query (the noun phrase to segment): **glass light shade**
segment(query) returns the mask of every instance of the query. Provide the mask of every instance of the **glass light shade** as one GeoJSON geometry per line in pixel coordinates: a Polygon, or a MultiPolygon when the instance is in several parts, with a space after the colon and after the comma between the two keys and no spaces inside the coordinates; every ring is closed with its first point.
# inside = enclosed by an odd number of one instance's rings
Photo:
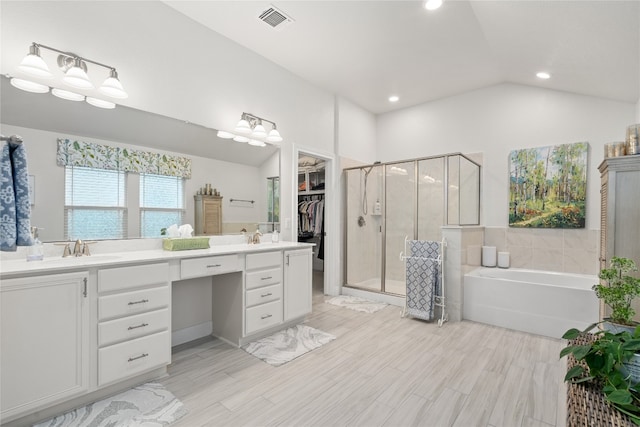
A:
{"type": "Polygon", "coordinates": [[[118,78],[113,76],[107,78],[99,89],[100,92],[106,95],[114,98],[123,99],[127,98],[128,94],[124,90],[122,85],[118,78]]]}
{"type": "Polygon", "coordinates": [[[427,0],[425,3],[424,7],[428,10],[435,10],[442,6],[443,0],[427,0]]]}
{"type": "Polygon", "coordinates": [[[249,142],[249,138],[242,136],[237,135],[233,137],[233,140],[237,142],[245,143],[249,142]]]}
{"type": "Polygon", "coordinates": [[[11,78],[10,82],[12,86],[22,90],[34,93],[49,93],[49,86],[27,80],[20,79],[16,78],[11,78]]]}
{"type": "Polygon", "coordinates": [[[253,131],[252,130],[247,120],[241,119],[236,126],[235,129],[236,132],[244,134],[249,134],[253,131]]]}
{"type": "Polygon", "coordinates": [[[267,136],[266,130],[265,129],[263,125],[259,124],[254,127],[252,134],[251,132],[251,137],[256,138],[261,138],[267,136]]]}
{"type": "Polygon", "coordinates": [[[89,79],[85,71],[78,66],[73,66],[66,72],[63,78],[63,82],[73,87],[81,89],[93,89],[94,86],[89,79]]]}
{"type": "Polygon", "coordinates": [[[217,134],[218,137],[224,139],[229,139],[234,138],[235,135],[229,132],[223,131],[218,131],[217,134]]]}
{"type": "Polygon", "coordinates": [[[44,78],[49,78],[53,77],[53,76],[44,60],[38,55],[34,53],[29,53],[31,54],[26,55],[18,67],[18,69],[28,74],[39,77],[44,78]]]}
{"type": "Polygon", "coordinates": [[[279,133],[277,129],[272,129],[269,133],[266,139],[268,142],[281,142],[283,139],[279,133]]]}
{"type": "Polygon", "coordinates": [[[57,88],[53,88],[51,91],[52,94],[57,97],[63,99],[73,101],[83,101],[86,97],[83,95],[57,88]]]}
{"type": "Polygon", "coordinates": [[[252,139],[248,141],[248,144],[254,146],[262,147],[266,146],[266,144],[265,142],[253,139],[252,139]]]}
{"type": "Polygon", "coordinates": [[[86,97],[86,102],[94,106],[99,108],[110,109],[114,109],[116,105],[114,103],[96,98],[90,97],[86,97]]]}

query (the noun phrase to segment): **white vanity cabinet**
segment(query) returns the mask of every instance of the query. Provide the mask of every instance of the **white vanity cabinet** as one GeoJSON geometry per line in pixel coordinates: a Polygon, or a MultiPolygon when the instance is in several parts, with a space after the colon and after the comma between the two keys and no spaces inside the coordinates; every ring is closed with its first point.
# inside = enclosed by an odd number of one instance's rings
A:
{"type": "Polygon", "coordinates": [[[312,253],[310,249],[284,251],[284,322],[308,314],[312,311],[312,253]]]}
{"type": "Polygon", "coordinates": [[[127,267],[104,269],[98,270],[98,385],[103,386],[160,367],[167,365],[171,362],[171,346],[170,321],[171,289],[169,279],[169,263],[155,263],[127,267]]]}
{"type": "Polygon", "coordinates": [[[245,336],[249,335],[283,322],[283,311],[282,264],[282,251],[250,254],[246,256],[245,291],[245,336]]]}
{"type": "Polygon", "coordinates": [[[0,287],[1,351],[1,419],[5,420],[85,393],[90,387],[89,370],[90,365],[89,292],[87,284],[88,272],[78,272],[2,280],[0,287]]]}

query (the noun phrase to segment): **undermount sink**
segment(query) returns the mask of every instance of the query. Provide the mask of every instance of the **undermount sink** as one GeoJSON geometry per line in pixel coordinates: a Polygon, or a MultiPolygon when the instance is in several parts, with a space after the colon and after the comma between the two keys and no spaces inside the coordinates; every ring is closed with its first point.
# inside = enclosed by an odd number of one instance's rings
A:
{"type": "Polygon", "coordinates": [[[69,264],[98,262],[116,260],[123,257],[119,255],[109,254],[98,254],[96,255],[85,256],[77,257],[73,256],[63,257],[45,257],[43,261],[33,261],[36,262],[40,262],[60,264],[69,264]]]}

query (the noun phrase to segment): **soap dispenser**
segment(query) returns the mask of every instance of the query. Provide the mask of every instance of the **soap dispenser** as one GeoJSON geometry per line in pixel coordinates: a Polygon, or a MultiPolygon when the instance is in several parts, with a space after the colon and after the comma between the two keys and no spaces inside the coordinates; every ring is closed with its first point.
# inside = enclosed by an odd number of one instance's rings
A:
{"type": "Polygon", "coordinates": [[[27,261],[42,261],[44,258],[44,250],[43,243],[40,241],[38,233],[39,230],[38,227],[31,227],[31,233],[33,240],[33,244],[27,247],[27,261]]]}

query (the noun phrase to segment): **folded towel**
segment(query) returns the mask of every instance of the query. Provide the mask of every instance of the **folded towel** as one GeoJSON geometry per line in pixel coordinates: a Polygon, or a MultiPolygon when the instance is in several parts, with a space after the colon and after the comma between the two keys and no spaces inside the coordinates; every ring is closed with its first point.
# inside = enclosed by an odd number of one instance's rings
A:
{"type": "Polygon", "coordinates": [[[166,235],[170,238],[176,238],[180,237],[180,232],[177,225],[175,224],[173,224],[167,228],[166,231],[166,235]]]}
{"type": "Polygon", "coordinates": [[[5,251],[16,251],[16,246],[17,229],[16,226],[16,214],[15,195],[13,177],[13,171],[9,144],[5,142],[0,153],[0,180],[1,184],[0,189],[0,250],[5,251]]]}
{"type": "Polygon", "coordinates": [[[16,145],[5,143],[0,154],[0,179],[2,183],[0,193],[0,251],[15,251],[18,246],[28,246],[33,244],[30,228],[30,208],[29,187],[25,148],[22,144],[16,145]]]}
{"type": "Polygon", "coordinates": [[[185,225],[181,225],[178,229],[180,233],[180,238],[185,238],[192,237],[193,227],[189,224],[183,224],[185,225]]]}
{"type": "Polygon", "coordinates": [[[31,232],[30,215],[29,177],[28,175],[26,151],[24,145],[10,145],[11,157],[11,161],[13,168],[13,175],[15,196],[16,218],[16,225],[17,231],[16,242],[18,246],[29,246],[33,244],[31,232]]]}

